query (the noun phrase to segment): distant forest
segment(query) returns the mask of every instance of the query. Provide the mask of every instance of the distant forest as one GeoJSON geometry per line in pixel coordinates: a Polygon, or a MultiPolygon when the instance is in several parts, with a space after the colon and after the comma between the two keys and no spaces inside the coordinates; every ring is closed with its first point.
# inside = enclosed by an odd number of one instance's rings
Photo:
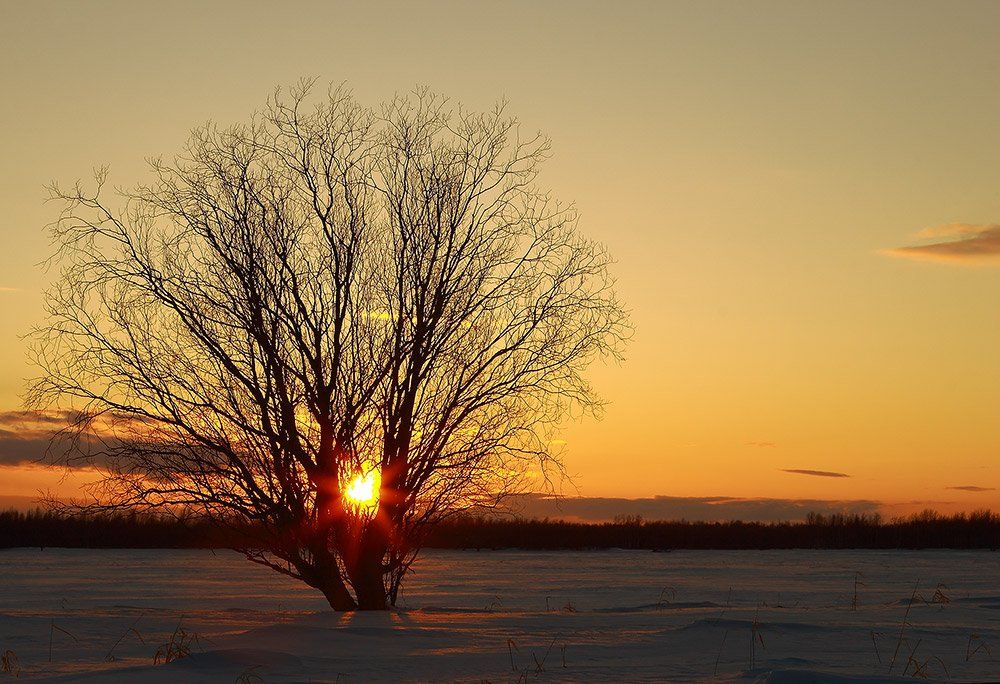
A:
{"type": "MultiPolygon", "coordinates": [[[[985,511],[947,516],[927,511],[909,517],[886,520],[876,515],[830,515],[810,514],[804,522],[719,522],[647,521],[637,517],[621,517],[608,523],[579,523],[547,520],[528,520],[478,516],[452,517],[429,530],[424,547],[444,549],[595,549],[614,548],[660,550],[681,549],[854,549],[920,549],[925,548],[1000,549],[1000,514],[985,511]]],[[[229,548],[241,546],[241,533],[200,520],[131,513],[108,514],[70,517],[49,511],[12,511],[0,512],[0,548],[25,547],[114,548],[229,548]]]]}

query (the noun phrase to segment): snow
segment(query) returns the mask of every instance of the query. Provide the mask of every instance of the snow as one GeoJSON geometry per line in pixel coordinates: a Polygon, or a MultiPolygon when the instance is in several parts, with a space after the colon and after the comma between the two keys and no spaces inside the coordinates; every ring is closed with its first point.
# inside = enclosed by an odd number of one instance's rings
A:
{"type": "Polygon", "coordinates": [[[1000,554],[986,551],[598,551],[592,552],[426,551],[405,586],[397,611],[335,615],[312,589],[246,561],[235,553],[192,550],[119,550],[15,549],[0,552],[0,652],[13,651],[23,679],[42,681],[120,682],[465,681],[472,682],[651,681],[870,682],[911,680],[914,673],[941,680],[970,681],[1000,678],[1000,554]],[[179,626],[191,655],[166,664],[152,662],[179,626]]]}

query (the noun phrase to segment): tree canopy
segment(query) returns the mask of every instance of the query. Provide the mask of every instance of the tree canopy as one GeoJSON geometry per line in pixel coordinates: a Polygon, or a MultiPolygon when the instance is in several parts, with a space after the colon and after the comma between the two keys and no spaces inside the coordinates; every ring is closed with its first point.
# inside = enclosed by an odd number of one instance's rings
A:
{"type": "Polygon", "coordinates": [[[181,508],[257,531],[247,557],[320,588],[335,609],[382,608],[392,603],[426,525],[451,512],[490,503],[559,464],[547,447],[551,430],[570,408],[600,405],[583,373],[597,357],[618,357],[628,330],[627,315],[614,293],[607,251],[578,232],[576,212],[541,189],[536,181],[550,143],[540,135],[526,136],[502,104],[485,113],[467,111],[423,89],[368,109],[341,87],[317,97],[310,82],[277,94],[249,122],[224,128],[210,123],[195,130],[180,155],[151,161],[151,181],[104,198],[106,171],[97,173],[97,190],[52,188],[65,209],[51,227],[61,275],[47,296],[48,322],[34,333],[33,349],[42,372],[30,392],[33,407],[73,409],[76,418],[60,437],[62,458],[97,464],[104,475],[92,493],[96,507],[181,508]],[[375,493],[367,502],[350,493],[364,477],[375,493]]]}

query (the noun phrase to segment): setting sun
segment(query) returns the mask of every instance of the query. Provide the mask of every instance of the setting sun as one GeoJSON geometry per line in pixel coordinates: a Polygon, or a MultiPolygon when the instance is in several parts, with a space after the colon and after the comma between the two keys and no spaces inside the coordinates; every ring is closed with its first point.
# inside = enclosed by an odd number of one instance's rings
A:
{"type": "Polygon", "coordinates": [[[381,481],[378,471],[372,471],[364,474],[357,474],[348,484],[345,489],[344,495],[353,507],[360,509],[370,509],[375,507],[378,501],[378,493],[381,481]]]}

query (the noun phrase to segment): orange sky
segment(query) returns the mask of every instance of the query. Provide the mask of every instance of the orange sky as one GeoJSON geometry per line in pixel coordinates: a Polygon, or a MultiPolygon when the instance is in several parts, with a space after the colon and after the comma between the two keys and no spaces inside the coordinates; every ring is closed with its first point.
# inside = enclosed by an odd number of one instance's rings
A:
{"type": "MultiPolygon", "coordinates": [[[[0,5],[3,156],[0,165],[0,412],[17,409],[27,367],[20,335],[41,317],[41,290],[52,276],[36,265],[49,253],[42,229],[56,209],[43,203],[45,182],[86,178],[94,165],[111,164],[111,182],[127,186],[143,178],[143,158],[176,151],[192,126],[209,118],[225,123],[247,117],[273,87],[307,74],[351,85],[362,101],[373,103],[421,82],[479,109],[504,95],[529,130],[541,129],[554,140],[554,155],[542,177],[558,197],[578,202],[584,231],[605,242],[616,257],[620,294],[632,309],[636,333],[624,365],[593,369],[594,384],[610,403],[603,421],[569,421],[562,436],[577,494],[608,497],[717,496],[915,502],[941,508],[999,507],[1000,312],[995,304],[1000,278],[1000,171],[996,166],[1000,5],[983,2],[786,3],[640,2],[312,4],[296,10],[241,3],[10,3],[0,5]],[[792,473],[787,470],[839,472],[848,478],[792,473]]],[[[0,477],[0,496],[30,494],[54,476],[34,469],[8,470],[0,477]]]]}

